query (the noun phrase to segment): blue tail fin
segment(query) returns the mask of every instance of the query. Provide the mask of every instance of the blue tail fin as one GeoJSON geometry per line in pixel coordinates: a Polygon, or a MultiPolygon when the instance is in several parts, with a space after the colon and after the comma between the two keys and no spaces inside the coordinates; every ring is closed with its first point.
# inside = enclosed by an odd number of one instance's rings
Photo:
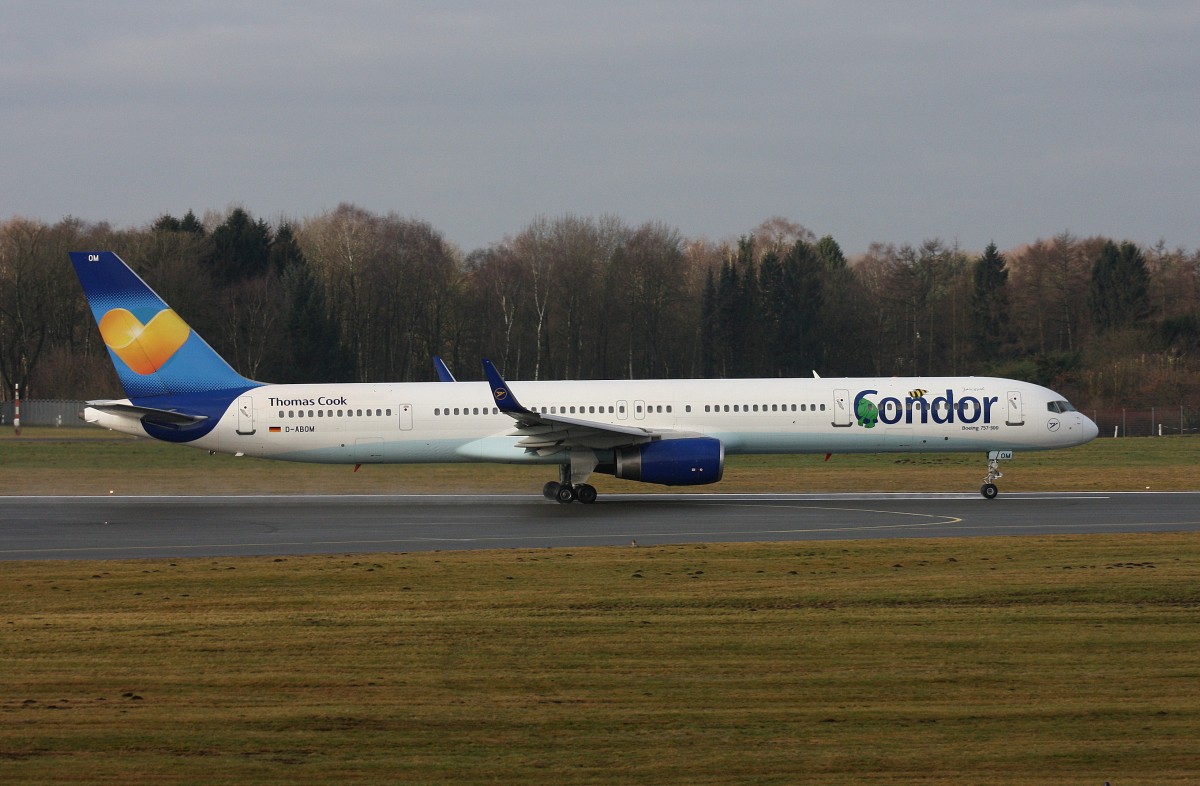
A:
{"type": "Polygon", "coordinates": [[[125,392],[130,399],[183,395],[252,388],[260,385],[238,374],[113,252],[71,252],[70,256],[125,392]]]}

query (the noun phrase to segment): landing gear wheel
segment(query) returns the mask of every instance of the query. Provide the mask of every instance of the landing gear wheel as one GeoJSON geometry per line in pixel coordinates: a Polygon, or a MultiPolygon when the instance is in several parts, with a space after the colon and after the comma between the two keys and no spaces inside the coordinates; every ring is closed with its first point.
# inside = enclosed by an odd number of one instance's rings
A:
{"type": "Polygon", "coordinates": [[[543,495],[548,499],[556,499],[561,485],[559,482],[550,481],[545,484],[543,488],[543,495]]]}
{"type": "Polygon", "coordinates": [[[990,500],[995,498],[998,493],[998,489],[995,484],[990,483],[986,483],[981,486],[980,491],[983,497],[990,500]]]}
{"type": "Polygon", "coordinates": [[[576,497],[575,489],[567,485],[563,485],[557,490],[555,497],[559,503],[566,504],[573,502],[576,497]]]}
{"type": "Polygon", "coordinates": [[[589,505],[595,502],[597,498],[597,492],[595,488],[588,484],[580,484],[575,489],[575,494],[578,501],[585,505],[589,505]]]}

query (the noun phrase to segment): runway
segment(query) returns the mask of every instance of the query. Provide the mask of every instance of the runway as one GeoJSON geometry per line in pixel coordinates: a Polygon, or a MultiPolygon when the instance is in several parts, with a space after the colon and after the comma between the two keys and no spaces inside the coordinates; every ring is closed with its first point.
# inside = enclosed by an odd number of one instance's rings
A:
{"type": "Polygon", "coordinates": [[[434,550],[561,547],[702,542],[805,541],[847,539],[1107,533],[1200,530],[1200,492],[1154,493],[1007,493],[990,502],[975,494],[806,494],[784,495],[720,494],[604,495],[595,505],[562,505],[533,496],[344,496],[0,497],[0,560],[159,558],[425,551],[434,550]]]}

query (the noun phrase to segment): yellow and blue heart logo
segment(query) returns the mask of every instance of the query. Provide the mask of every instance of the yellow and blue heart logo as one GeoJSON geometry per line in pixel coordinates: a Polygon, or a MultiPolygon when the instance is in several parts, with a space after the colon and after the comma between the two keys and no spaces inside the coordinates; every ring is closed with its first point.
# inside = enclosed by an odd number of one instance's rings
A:
{"type": "Polygon", "coordinates": [[[141,375],[152,374],[169,361],[188,339],[190,332],[188,325],[171,309],[160,311],[145,325],[131,312],[123,308],[114,308],[106,313],[99,322],[99,328],[104,342],[131,370],[141,375]]]}

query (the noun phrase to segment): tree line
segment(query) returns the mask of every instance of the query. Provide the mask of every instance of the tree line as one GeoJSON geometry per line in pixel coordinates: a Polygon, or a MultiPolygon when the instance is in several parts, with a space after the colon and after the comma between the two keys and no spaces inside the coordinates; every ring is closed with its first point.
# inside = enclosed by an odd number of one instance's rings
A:
{"type": "Polygon", "coordinates": [[[0,397],[10,397],[14,382],[38,398],[88,398],[119,395],[120,388],[66,255],[71,250],[115,250],[244,376],[276,382],[433,380],[432,355],[442,355],[460,379],[479,379],[479,358],[491,357],[511,379],[947,375],[1001,375],[1047,384],[1089,406],[1195,402],[1200,391],[1200,253],[1064,233],[1003,252],[992,245],[976,256],[936,239],[913,245],[877,244],[848,261],[836,240],[781,218],[771,218],[738,239],[690,239],[660,222],[631,225],[616,217],[540,217],[498,244],[464,253],[427,222],[343,205],[314,217],[272,224],[240,208],[200,217],[163,215],[149,226],[127,230],[71,218],[52,224],[13,217],[0,225],[0,397]]]}

